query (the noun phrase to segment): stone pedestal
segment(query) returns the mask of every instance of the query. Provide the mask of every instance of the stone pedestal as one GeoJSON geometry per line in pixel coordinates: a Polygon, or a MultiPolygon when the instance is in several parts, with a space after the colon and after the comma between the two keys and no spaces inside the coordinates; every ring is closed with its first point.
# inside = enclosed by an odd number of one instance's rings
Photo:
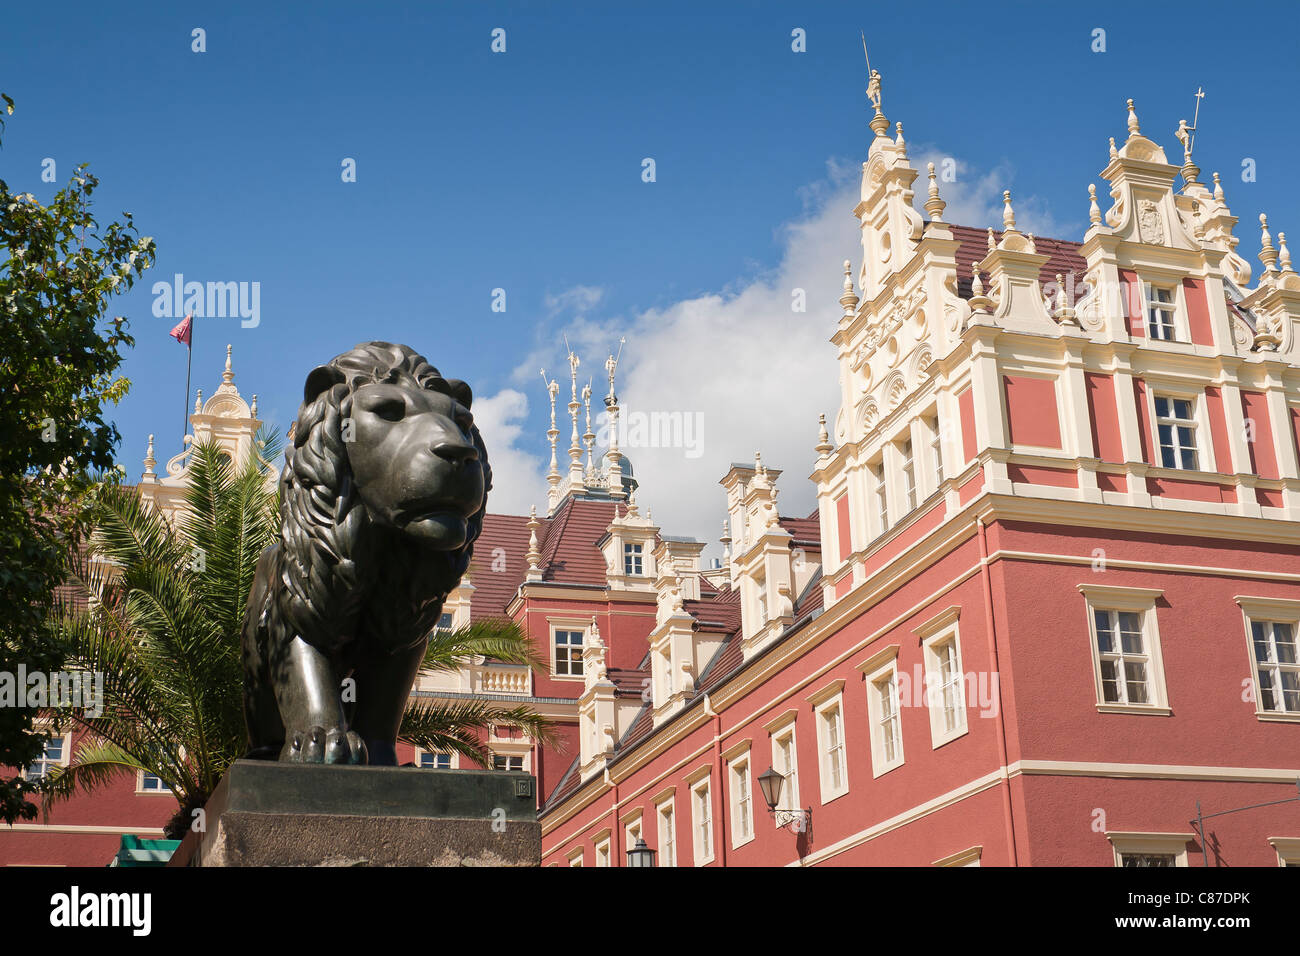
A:
{"type": "Polygon", "coordinates": [[[333,766],[242,760],[234,763],[204,808],[205,832],[190,832],[172,857],[171,866],[540,866],[541,830],[536,818],[534,777],[520,772],[430,769],[406,767],[333,766]]]}

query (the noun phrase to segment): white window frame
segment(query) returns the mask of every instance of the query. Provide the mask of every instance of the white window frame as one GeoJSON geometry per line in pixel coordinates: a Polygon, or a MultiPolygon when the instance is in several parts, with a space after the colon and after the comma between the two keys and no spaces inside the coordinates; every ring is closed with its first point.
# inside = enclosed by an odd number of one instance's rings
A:
{"type": "Polygon", "coordinates": [[[490,767],[495,770],[500,769],[515,772],[528,772],[530,768],[529,752],[525,750],[521,751],[513,748],[498,749],[494,747],[490,748],[490,767]],[[507,761],[507,766],[499,769],[495,766],[497,758],[501,758],[507,761]],[[521,765],[518,769],[510,768],[508,763],[513,760],[519,760],[521,765]]]}
{"type": "Polygon", "coordinates": [[[925,675],[925,696],[931,731],[932,749],[936,749],[967,734],[969,730],[964,667],[962,657],[959,625],[960,606],[951,606],[914,631],[920,637],[925,675]],[[939,649],[948,644],[952,645],[956,670],[955,691],[957,698],[955,711],[956,721],[951,728],[947,726],[945,697],[940,677],[942,660],[939,649]]]}
{"type": "Polygon", "coordinates": [[[814,710],[817,741],[819,777],[821,803],[824,805],[847,794],[849,790],[849,772],[847,756],[846,722],[843,703],[843,692],[844,680],[839,678],[807,698],[814,710]],[[835,783],[834,764],[838,750],[839,784],[835,783]],[[832,730],[837,731],[838,743],[833,739],[832,730]]]}
{"type": "Polygon", "coordinates": [[[568,855],[568,866],[571,868],[579,868],[584,866],[584,848],[580,846],[572,851],[568,855]]]}
{"type": "Polygon", "coordinates": [[[1150,341],[1189,343],[1190,339],[1181,282],[1174,280],[1162,281],[1158,279],[1154,282],[1148,279],[1143,281],[1143,323],[1144,337],[1150,341]],[[1151,311],[1158,309],[1169,314],[1170,337],[1152,335],[1151,311]],[[1170,298],[1168,302],[1159,301],[1154,294],[1158,291],[1169,292],[1170,298]]]}
{"type": "Polygon", "coordinates": [[[1169,716],[1172,712],[1169,706],[1159,632],[1156,602],[1164,593],[1157,589],[1080,584],[1077,589],[1084,595],[1087,615],[1089,647],[1093,668],[1096,708],[1101,713],[1141,714],[1169,716]],[[1114,612],[1129,612],[1137,614],[1143,639],[1146,661],[1148,703],[1141,704],[1112,702],[1105,700],[1095,615],[1098,610],[1114,612]]]}
{"type": "Polygon", "coordinates": [[[607,868],[612,866],[611,843],[611,835],[608,829],[598,833],[593,842],[594,850],[594,867],[599,868],[607,868]]]}
{"type": "MultiPolygon", "coordinates": [[[[555,680],[581,682],[585,682],[585,653],[587,649],[591,620],[579,621],[575,619],[557,619],[548,619],[549,635],[550,677],[555,680]],[[580,669],[578,674],[567,673],[561,674],[558,670],[559,653],[558,634],[558,632],[579,632],[582,637],[581,651],[583,655],[578,663],[580,669]]],[[[570,653],[567,665],[572,670],[572,655],[570,653]]],[[[566,643],[566,650],[574,646],[566,643]]]]}
{"type": "Polygon", "coordinates": [[[690,791],[691,823],[693,862],[695,866],[703,866],[714,861],[714,809],[712,801],[711,772],[709,768],[704,768],[700,775],[687,781],[690,791]]]}
{"type": "MultiPolygon", "coordinates": [[[[51,767],[68,767],[70,763],[72,744],[72,735],[70,731],[62,734],[52,734],[42,747],[41,755],[34,763],[20,768],[20,776],[25,780],[29,781],[42,779],[51,767]],[[44,756],[46,747],[60,739],[62,740],[62,758],[54,761],[47,761],[44,756]],[[36,763],[43,764],[44,772],[38,777],[33,778],[28,776],[28,768],[36,763]]],[[[170,790],[165,792],[170,794],[170,790]]]]}
{"type": "Polygon", "coordinates": [[[1196,398],[1153,389],[1152,400],[1153,439],[1155,455],[1158,459],[1157,466],[1172,471],[1212,471],[1214,468],[1203,468],[1203,434],[1200,411],[1201,401],[1196,398]],[[1168,464],[1165,459],[1165,444],[1161,436],[1161,427],[1169,427],[1174,464],[1168,464]],[[1179,401],[1188,404],[1190,415],[1185,418],[1177,416],[1175,406],[1179,401]],[[1180,434],[1183,429],[1190,429],[1192,442],[1190,447],[1183,444],[1180,434]],[[1189,468],[1182,462],[1187,450],[1194,456],[1195,467],[1189,468]],[[1159,414],[1160,402],[1168,403],[1170,414],[1165,416],[1159,414]]]}
{"type": "Polygon", "coordinates": [[[1268,841],[1275,851],[1277,855],[1279,867],[1300,866],[1300,837],[1267,837],[1268,841]]]}
{"type": "Polygon", "coordinates": [[[876,531],[877,536],[887,533],[891,529],[888,477],[885,467],[883,452],[878,462],[867,464],[872,477],[872,509],[873,519],[877,526],[876,531]]]}
{"type": "Polygon", "coordinates": [[[776,826],[780,827],[789,823],[797,812],[802,810],[799,779],[797,739],[797,714],[793,714],[769,729],[772,753],[772,768],[783,775],[781,797],[776,808],[776,826]],[[783,752],[788,754],[788,761],[782,757],[783,752]]]}
{"type": "Polygon", "coordinates": [[[643,822],[643,811],[639,808],[633,812],[626,815],[620,820],[624,831],[624,852],[634,849],[638,837],[644,839],[643,822]]]}
{"type": "MultiPolygon", "coordinates": [[[[1290,722],[1300,722],[1300,711],[1263,710],[1263,696],[1259,682],[1260,663],[1257,656],[1253,636],[1253,623],[1289,624],[1298,644],[1300,644],[1300,600],[1236,595],[1233,599],[1242,609],[1252,685],[1254,693],[1255,715],[1259,721],[1290,722]]],[[[1280,670],[1291,670],[1292,666],[1264,663],[1280,670]]]]}
{"type": "Polygon", "coordinates": [[[877,778],[903,765],[905,761],[901,714],[901,698],[896,657],[891,657],[863,675],[867,697],[870,745],[873,778],[877,778]],[[897,729],[895,753],[892,759],[887,757],[882,725],[885,717],[881,702],[882,693],[891,693],[894,709],[892,719],[897,729]],[[886,685],[889,690],[883,692],[880,685],[886,685]]]}
{"type": "Polygon", "coordinates": [[[163,795],[172,796],[172,792],[161,779],[155,774],[142,770],[137,770],[135,792],[140,795],[163,795]],[[146,775],[154,779],[159,781],[159,788],[146,788],[145,783],[146,775]]]}
{"type": "Polygon", "coordinates": [[[1188,867],[1188,843],[1195,838],[1193,833],[1161,833],[1108,831],[1104,834],[1112,845],[1114,867],[1123,867],[1123,855],[1173,855],[1175,867],[1188,867]]]}
{"type": "Polygon", "coordinates": [[[416,767],[422,769],[459,769],[459,764],[458,754],[428,749],[416,746],[413,761],[416,767]],[[449,766],[445,768],[430,767],[426,767],[420,762],[425,755],[438,756],[444,756],[449,758],[449,766]]]}
{"type": "Polygon", "coordinates": [[[895,444],[899,460],[899,474],[902,482],[903,499],[906,503],[906,514],[911,514],[918,506],[920,499],[917,483],[915,445],[909,427],[900,437],[895,444]]]}
{"type": "Polygon", "coordinates": [[[941,426],[941,419],[936,409],[924,417],[925,424],[928,434],[928,445],[930,452],[932,469],[931,476],[935,482],[933,491],[937,492],[942,488],[945,478],[943,455],[943,434],[941,426]]]}
{"type": "Polygon", "coordinates": [[[754,787],[750,746],[746,744],[743,749],[735,750],[726,758],[731,847],[735,849],[752,842],[756,836],[754,822],[754,787]]]}
{"type": "Polygon", "coordinates": [[[675,811],[675,796],[669,796],[656,802],[655,807],[656,828],[658,841],[656,865],[660,867],[675,867],[680,865],[680,855],[677,834],[677,821],[675,811]]]}
{"type": "Polygon", "coordinates": [[[623,542],[623,568],[624,576],[633,577],[645,577],[644,544],[639,542],[623,542]]]}

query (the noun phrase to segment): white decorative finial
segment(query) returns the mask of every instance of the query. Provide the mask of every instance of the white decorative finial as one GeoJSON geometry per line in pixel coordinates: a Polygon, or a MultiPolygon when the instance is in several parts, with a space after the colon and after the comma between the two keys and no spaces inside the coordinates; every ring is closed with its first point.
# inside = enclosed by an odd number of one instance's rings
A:
{"type": "Polygon", "coordinates": [[[232,357],[232,345],[228,344],[226,353],[225,368],[222,376],[223,384],[229,384],[233,383],[232,357]]]}
{"type": "Polygon", "coordinates": [[[527,580],[541,580],[539,543],[537,535],[537,529],[540,525],[536,513],[536,506],[532,505],[530,509],[530,518],[527,524],[530,533],[529,538],[528,550],[526,554],[527,566],[527,580]]]}
{"type": "Polygon", "coordinates": [[[1129,139],[1140,135],[1140,125],[1135,110],[1133,99],[1129,98],[1127,102],[1128,115],[1127,124],[1129,139]]]}
{"type": "Polygon", "coordinates": [[[984,287],[980,275],[978,264],[972,262],[972,292],[974,296],[982,297],[984,292],[984,287]]]}
{"type": "Polygon", "coordinates": [[[252,394],[251,407],[250,411],[253,418],[257,418],[258,414],[258,394],[252,394]]]}
{"type": "Polygon", "coordinates": [[[854,291],[851,273],[851,261],[846,259],[843,264],[844,278],[842,294],[839,301],[843,308],[845,316],[855,315],[860,300],[854,291]]]}
{"type": "Polygon", "coordinates": [[[901,121],[896,123],[896,132],[895,145],[901,150],[905,151],[906,146],[903,133],[903,125],[901,121]]]}
{"type": "Polygon", "coordinates": [[[1221,203],[1225,201],[1225,195],[1220,180],[1220,175],[1217,171],[1213,173],[1214,188],[1213,193],[1215,200],[1221,203]]]}
{"type": "Polygon", "coordinates": [[[1016,227],[1016,223],[1014,211],[1012,205],[1010,190],[1004,190],[1003,195],[1004,206],[1003,217],[1004,231],[1015,231],[1016,227]]]}
{"type": "Polygon", "coordinates": [[[1097,200],[1095,184],[1089,184],[1088,191],[1090,203],[1089,208],[1089,216],[1090,222],[1094,225],[1100,225],[1102,221],[1102,215],[1097,200]]]}
{"type": "Polygon", "coordinates": [[[1288,273],[1293,271],[1291,257],[1289,250],[1286,244],[1285,232],[1278,232],[1278,239],[1279,244],[1278,248],[1280,269],[1284,273],[1288,273]]]}
{"type": "MultiPolygon", "coordinates": [[[[557,453],[557,443],[559,432],[556,422],[556,402],[559,389],[558,381],[552,379],[548,381],[543,368],[540,373],[548,393],[550,405],[550,426],[547,433],[551,451],[549,469],[547,475],[548,484],[553,493],[561,478],[558,468],[557,453]]],[[[550,504],[554,504],[553,499],[550,504]]]]}
{"type": "Polygon", "coordinates": [[[585,408],[586,431],[583,436],[584,443],[587,451],[587,460],[586,469],[587,473],[594,476],[594,466],[593,455],[595,435],[592,431],[591,422],[591,402],[592,388],[591,379],[582,390],[582,397],[585,408]]]}
{"type": "Polygon", "coordinates": [[[987,249],[991,254],[996,248],[996,243],[993,229],[990,226],[987,231],[987,249]]]}
{"type": "Polygon", "coordinates": [[[1269,273],[1276,272],[1277,253],[1273,246],[1271,236],[1268,230],[1266,214],[1261,213],[1259,217],[1261,228],[1261,250],[1258,257],[1265,266],[1265,270],[1269,273]]]}
{"type": "Polygon", "coordinates": [[[196,389],[196,398],[195,402],[194,413],[197,414],[201,412],[202,404],[202,389],[196,389]]]}
{"type": "Polygon", "coordinates": [[[1116,146],[1114,137],[1109,137],[1109,156],[1112,160],[1117,158],[1118,152],[1116,146]]]}
{"type": "Polygon", "coordinates": [[[826,458],[834,448],[830,443],[825,414],[819,414],[819,423],[818,442],[815,448],[820,458],[826,458]]]}
{"type": "Polygon", "coordinates": [[[924,205],[927,212],[933,222],[943,222],[942,215],[947,204],[940,198],[934,163],[930,162],[928,166],[928,198],[924,205]]]}
{"type": "Polygon", "coordinates": [[[150,434],[148,437],[147,451],[144,460],[145,470],[144,475],[153,475],[156,462],[154,450],[154,435],[150,434]]]}

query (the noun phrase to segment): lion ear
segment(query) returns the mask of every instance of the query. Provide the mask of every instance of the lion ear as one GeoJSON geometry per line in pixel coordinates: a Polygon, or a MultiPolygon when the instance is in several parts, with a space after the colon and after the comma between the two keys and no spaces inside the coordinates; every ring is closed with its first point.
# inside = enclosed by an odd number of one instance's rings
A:
{"type": "Polygon", "coordinates": [[[448,393],[467,409],[471,407],[472,403],[472,391],[470,386],[464,381],[451,379],[453,380],[447,380],[448,393]]]}
{"type": "Polygon", "coordinates": [[[304,403],[311,403],[323,392],[344,381],[344,375],[340,370],[328,365],[323,365],[315,368],[308,374],[304,388],[304,403]]]}

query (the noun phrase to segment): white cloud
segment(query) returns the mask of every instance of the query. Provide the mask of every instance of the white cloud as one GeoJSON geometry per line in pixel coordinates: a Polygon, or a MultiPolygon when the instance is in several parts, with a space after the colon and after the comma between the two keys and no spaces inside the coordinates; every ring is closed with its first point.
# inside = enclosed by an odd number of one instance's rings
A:
{"type": "MultiPolygon", "coordinates": [[[[861,262],[859,226],[851,211],[858,201],[859,165],[831,163],[826,177],[802,189],[805,214],[778,228],[785,245],[778,266],[756,277],[719,282],[720,293],[693,297],[628,318],[598,314],[604,290],[582,285],[547,298],[548,326],[560,325],[583,362],[578,380],[594,379],[595,395],[604,394],[604,355],[623,335],[627,339],[618,373],[619,398],[629,411],[698,414],[702,427],[700,448],[622,447],[632,462],[641,488],[639,499],[668,534],[691,535],[709,542],[715,555],[725,513],[725,497],[718,483],[733,461],[751,463],[757,450],[769,467],[784,470],[778,484],[781,514],[803,517],[815,506],[814,488],[807,476],[814,465],[819,413],[833,423],[839,404],[838,367],[830,340],[841,312],[842,261],[861,262]],[[791,310],[795,289],[804,290],[806,312],[791,310]]],[[[528,404],[521,393],[508,389],[477,405],[474,411],[490,437],[496,485],[492,510],[519,513],[545,501],[544,462],[516,447],[528,404]]],[[[946,221],[973,226],[1001,226],[1002,188],[1010,188],[1011,170],[1003,166],[981,175],[956,159],[956,182],[941,184],[946,221]]],[[[1066,238],[1074,232],[1058,223],[1040,198],[1013,196],[1020,230],[1066,238]]],[[[515,370],[514,379],[531,390],[539,367],[556,358],[551,344],[535,349],[515,370]]],[[[561,458],[568,447],[568,368],[547,368],[547,375],[560,381],[561,458]]],[[[922,172],[915,183],[918,208],[926,199],[926,162],[941,163],[947,154],[935,148],[914,152],[913,163],[922,172]]],[[[544,337],[553,343],[559,336],[548,331],[544,337]]]]}
{"type": "Polygon", "coordinates": [[[507,388],[489,397],[476,397],[473,406],[475,420],[486,441],[493,474],[493,488],[489,496],[489,510],[494,513],[527,514],[530,505],[539,503],[535,496],[537,488],[544,488],[543,463],[539,457],[519,447],[519,441],[526,423],[529,405],[527,397],[519,391],[507,388]]]}

